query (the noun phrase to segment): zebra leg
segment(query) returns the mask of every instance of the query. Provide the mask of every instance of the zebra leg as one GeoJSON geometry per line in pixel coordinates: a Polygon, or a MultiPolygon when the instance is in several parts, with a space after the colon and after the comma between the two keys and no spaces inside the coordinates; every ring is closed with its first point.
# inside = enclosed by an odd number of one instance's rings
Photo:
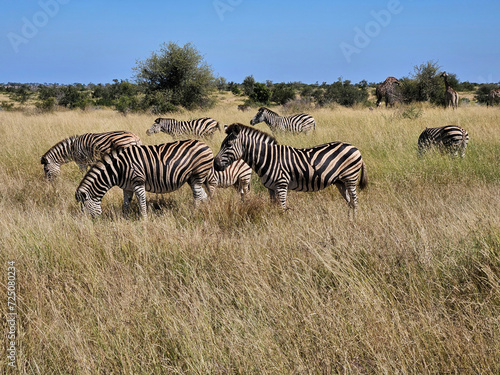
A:
{"type": "Polygon", "coordinates": [[[123,200],[124,198],[123,205],[123,212],[126,218],[128,215],[130,207],[130,203],[132,199],[134,192],[133,190],[125,190],[124,188],[123,193],[123,200]]]}
{"type": "Polygon", "coordinates": [[[336,182],[335,185],[344,199],[345,199],[348,204],[350,203],[350,197],[343,182],[336,182]]]}
{"type": "Polygon", "coordinates": [[[287,182],[285,183],[279,184],[276,188],[275,192],[277,196],[277,199],[281,205],[282,209],[285,210],[287,209],[286,203],[288,188],[288,184],[287,182]]]}
{"type": "Polygon", "coordinates": [[[144,219],[148,218],[147,217],[147,213],[146,198],[145,189],[144,185],[139,185],[134,187],[134,191],[137,198],[138,198],[141,214],[144,219]]]}
{"type": "Polygon", "coordinates": [[[207,194],[203,188],[202,183],[195,179],[194,179],[189,182],[189,184],[192,190],[194,199],[194,204],[195,208],[198,207],[200,201],[206,200],[208,198],[207,194]]]}
{"type": "Polygon", "coordinates": [[[275,190],[269,189],[268,190],[269,194],[271,203],[276,203],[276,195],[275,190]]]}
{"type": "Polygon", "coordinates": [[[350,217],[350,213],[352,210],[353,220],[356,220],[357,200],[356,185],[356,181],[355,181],[351,183],[345,183],[345,186],[350,198],[348,202],[349,209],[348,216],[349,217],[350,217]]]}

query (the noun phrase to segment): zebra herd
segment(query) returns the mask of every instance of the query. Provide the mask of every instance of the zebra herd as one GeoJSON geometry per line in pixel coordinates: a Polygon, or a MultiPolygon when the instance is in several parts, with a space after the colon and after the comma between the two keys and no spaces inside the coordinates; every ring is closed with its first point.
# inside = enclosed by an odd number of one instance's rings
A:
{"type": "MultiPolygon", "coordinates": [[[[356,185],[361,189],[366,188],[368,181],[365,163],[358,148],[344,142],[332,142],[308,148],[300,149],[278,143],[275,137],[257,129],[236,122],[225,128],[226,136],[216,157],[206,143],[194,139],[180,140],[158,145],[143,145],[137,135],[123,131],[100,133],[89,133],[64,139],[49,149],[41,158],[46,179],[53,180],[60,172],[61,164],[73,161],[83,170],[89,168],[76,190],[75,197],[84,211],[93,216],[102,214],[101,202],[104,195],[115,185],[123,190],[123,211],[127,214],[133,194],[137,196],[142,217],[147,217],[146,192],[157,193],[174,192],[186,183],[191,187],[195,206],[212,196],[216,187],[225,188],[233,185],[243,199],[249,189],[252,170],[256,173],[269,193],[271,201],[279,203],[283,209],[287,209],[286,201],[288,190],[311,192],[321,190],[334,184],[348,205],[348,216],[355,218],[357,203],[356,185]]],[[[424,129],[418,140],[419,155],[431,147],[438,147],[455,155],[464,156],[469,138],[467,131],[456,125],[449,125],[444,127],[424,129]]],[[[158,118],[146,132],[149,135],[162,131],[175,137],[182,134],[201,136],[211,136],[220,127],[216,119],[204,118],[188,121],[158,118]]],[[[315,130],[316,124],[312,116],[305,114],[282,117],[263,106],[249,123],[253,125],[265,121],[274,133],[286,131],[308,133],[315,130]]]]}

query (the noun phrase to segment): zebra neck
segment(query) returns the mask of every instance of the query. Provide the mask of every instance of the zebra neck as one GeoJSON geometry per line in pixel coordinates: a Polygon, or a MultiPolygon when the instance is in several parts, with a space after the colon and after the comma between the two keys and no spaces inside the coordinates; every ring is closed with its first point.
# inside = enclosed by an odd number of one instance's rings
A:
{"type": "Polygon", "coordinates": [[[73,161],[73,149],[75,137],[70,137],[60,142],[51,149],[46,157],[54,163],[59,165],[67,163],[73,161]]]}
{"type": "Polygon", "coordinates": [[[266,116],[264,117],[264,121],[265,121],[267,125],[276,125],[278,122],[279,117],[276,113],[266,112],[266,116]]]}
{"type": "Polygon", "coordinates": [[[275,145],[262,142],[251,142],[248,146],[244,148],[244,152],[241,158],[257,173],[260,177],[267,172],[268,167],[272,161],[272,148],[277,146],[275,145]]]}

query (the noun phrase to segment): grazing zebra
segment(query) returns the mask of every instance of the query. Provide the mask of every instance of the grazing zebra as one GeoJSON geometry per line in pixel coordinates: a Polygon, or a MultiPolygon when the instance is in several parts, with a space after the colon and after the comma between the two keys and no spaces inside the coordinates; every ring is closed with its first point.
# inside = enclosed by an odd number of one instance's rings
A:
{"type": "Polygon", "coordinates": [[[189,121],[180,121],[170,118],[157,118],[152,126],[146,131],[148,136],[161,131],[175,137],[175,136],[189,134],[197,136],[208,136],[213,134],[216,130],[220,130],[219,123],[215,120],[211,118],[201,118],[189,121]]]}
{"type": "Polygon", "coordinates": [[[213,154],[210,148],[204,143],[197,140],[183,140],[165,144],[146,146],[135,146],[113,151],[102,158],[104,159],[91,167],[76,190],[75,198],[81,203],[83,211],[95,216],[102,214],[101,201],[106,192],[114,186],[120,187],[123,191],[124,199],[123,208],[126,215],[130,205],[130,201],[134,192],[138,199],[142,216],[146,218],[146,192],[159,193],[166,193],[178,190],[186,181],[190,186],[193,192],[195,206],[207,197],[202,185],[208,187],[207,178],[213,166],[213,154]]]}
{"type": "Polygon", "coordinates": [[[214,159],[214,168],[218,171],[223,170],[235,161],[241,158],[255,171],[269,192],[272,201],[278,199],[283,209],[286,209],[287,190],[293,190],[309,192],[321,190],[332,184],[336,186],[348,204],[350,213],[352,208],[354,217],[357,206],[356,184],[360,176],[360,181],[359,185],[362,190],[367,184],[366,166],[358,149],[351,145],[340,142],[333,142],[309,148],[299,149],[284,145],[278,145],[274,137],[258,130],[241,124],[234,124],[226,129],[227,136],[223,141],[219,152],[214,159]]]}
{"type": "Polygon", "coordinates": [[[211,174],[208,180],[209,182],[211,193],[216,187],[223,188],[227,188],[232,186],[239,192],[242,202],[244,197],[249,190],[251,178],[252,170],[249,165],[245,163],[242,159],[240,159],[233,163],[222,171],[211,170],[211,174]]]}
{"type": "Polygon", "coordinates": [[[247,111],[251,109],[252,108],[248,105],[239,105],[238,104],[237,109],[244,112],[245,111],[247,111]]]}
{"type": "Polygon", "coordinates": [[[122,131],[114,131],[102,133],[88,133],[78,136],[69,137],[59,142],[48,150],[41,158],[41,163],[44,167],[45,177],[50,181],[60,174],[60,165],[73,161],[76,162],[80,169],[84,171],[104,155],[113,149],[131,146],[132,145],[141,145],[141,141],[139,137],[133,133],[122,131]]]}
{"type": "Polygon", "coordinates": [[[460,155],[463,159],[465,155],[465,150],[469,140],[469,136],[467,131],[459,126],[455,125],[447,125],[447,126],[432,128],[426,128],[420,135],[418,141],[418,148],[420,157],[428,148],[437,147],[452,153],[456,156],[460,149],[460,155]]]}
{"type": "Polygon", "coordinates": [[[276,113],[265,107],[261,107],[250,123],[252,126],[264,121],[270,128],[273,133],[280,131],[301,132],[308,133],[312,130],[315,130],[316,124],[314,119],[311,115],[305,114],[298,114],[286,117],[281,117],[276,113]]]}

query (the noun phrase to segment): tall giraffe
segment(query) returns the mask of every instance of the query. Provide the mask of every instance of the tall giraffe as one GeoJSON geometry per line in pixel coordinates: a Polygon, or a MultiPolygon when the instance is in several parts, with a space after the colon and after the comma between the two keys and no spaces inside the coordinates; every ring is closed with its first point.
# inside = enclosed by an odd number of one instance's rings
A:
{"type": "Polygon", "coordinates": [[[376,94],[377,100],[376,105],[378,108],[381,104],[382,99],[385,99],[386,108],[388,104],[392,107],[394,105],[395,93],[395,86],[400,84],[399,80],[392,76],[387,78],[384,82],[377,86],[376,90],[376,94]]]}
{"type": "Polygon", "coordinates": [[[458,94],[449,84],[447,79],[448,75],[445,71],[441,75],[444,79],[445,84],[446,88],[445,97],[445,107],[449,107],[451,105],[453,109],[456,109],[458,106],[459,95],[458,94]]]}
{"type": "Polygon", "coordinates": [[[494,102],[499,99],[500,99],[500,88],[498,88],[490,91],[489,96],[487,103],[487,107],[489,105],[493,106],[494,102]]]}

